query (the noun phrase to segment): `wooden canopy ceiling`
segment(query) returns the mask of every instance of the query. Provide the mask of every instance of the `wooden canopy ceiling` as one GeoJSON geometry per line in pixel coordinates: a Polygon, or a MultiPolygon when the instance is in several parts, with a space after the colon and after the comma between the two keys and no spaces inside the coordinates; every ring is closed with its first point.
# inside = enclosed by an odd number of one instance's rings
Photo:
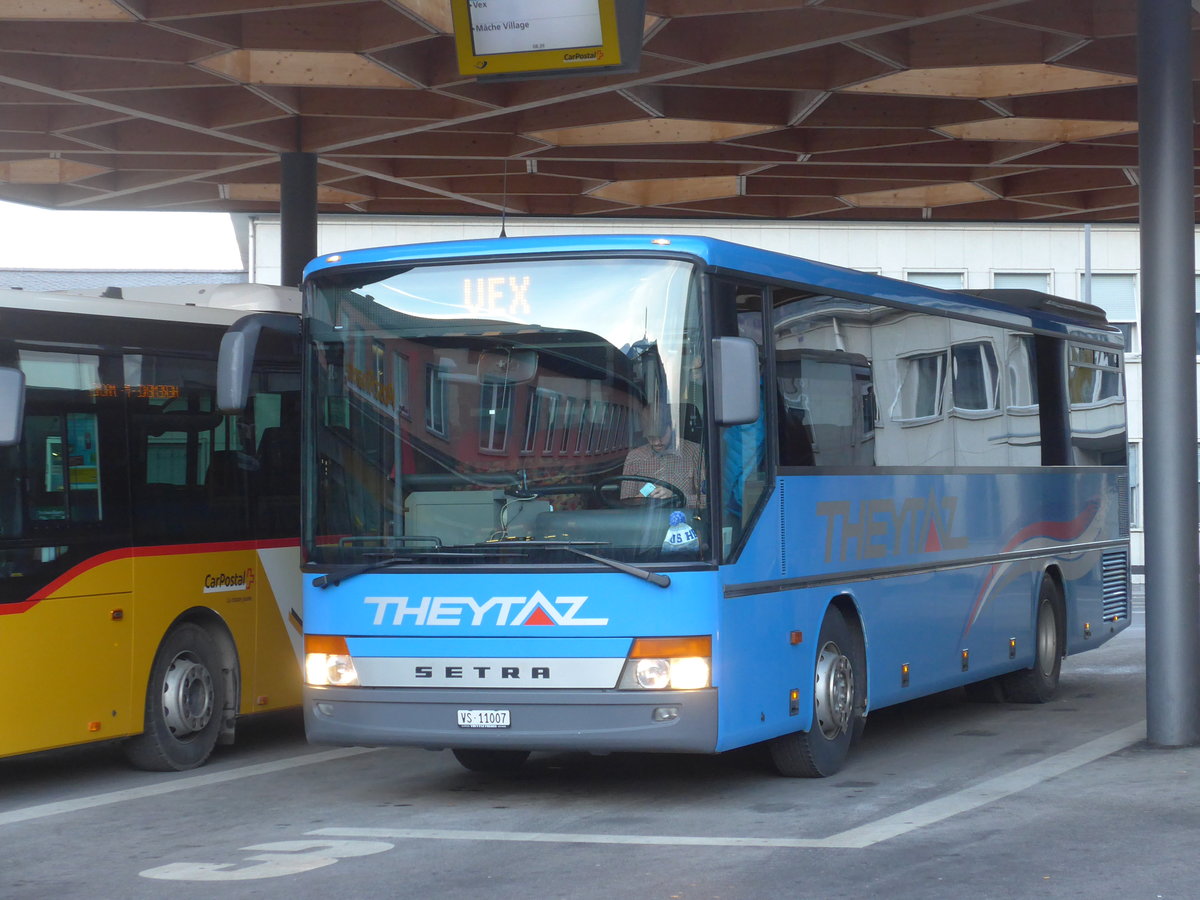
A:
{"type": "Polygon", "coordinates": [[[458,74],[447,0],[0,0],[0,199],[54,208],[277,212],[281,152],[317,154],[321,213],[543,215],[806,218],[869,220],[1135,221],[1137,204],[1136,0],[647,0],[640,71],[630,74],[484,84],[458,74]]]}

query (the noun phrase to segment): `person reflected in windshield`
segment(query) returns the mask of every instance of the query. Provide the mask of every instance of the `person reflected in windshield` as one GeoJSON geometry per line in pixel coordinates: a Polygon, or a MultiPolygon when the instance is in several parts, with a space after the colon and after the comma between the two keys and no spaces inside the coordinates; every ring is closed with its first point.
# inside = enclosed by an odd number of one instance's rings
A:
{"type": "Polygon", "coordinates": [[[677,437],[669,412],[646,407],[640,413],[641,428],[646,443],[630,451],[626,458],[622,473],[626,478],[621,485],[621,499],[628,502],[669,501],[675,494],[668,485],[672,485],[682,493],[689,508],[701,507],[704,491],[702,453],[698,443],[677,437]],[[656,484],[649,480],[639,481],[642,477],[666,484],[656,484]]]}

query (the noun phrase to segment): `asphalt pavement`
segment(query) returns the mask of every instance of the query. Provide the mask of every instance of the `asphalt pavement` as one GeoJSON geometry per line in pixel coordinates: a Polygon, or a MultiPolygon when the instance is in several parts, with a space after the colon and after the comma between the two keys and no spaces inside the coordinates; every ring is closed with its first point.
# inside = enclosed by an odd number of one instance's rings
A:
{"type": "Polygon", "coordinates": [[[277,716],[245,724],[237,746],[222,749],[205,769],[175,775],[129,771],[111,749],[86,748],[0,761],[0,898],[332,898],[661,898],[665,900],[787,898],[1192,898],[1200,895],[1197,849],[1200,820],[1200,748],[1158,749],[1145,742],[1144,614],[1139,594],[1131,627],[1101,648],[1065,660],[1059,698],[1042,705],[970,702],[960,689],[873,713],[847,768],[831,779],[780,779],[754,749],[719,756],[536,754],[520,775],[503,777],[466,772],[444,751],[317,747],[305,743],[298,716],[277,716]]]}

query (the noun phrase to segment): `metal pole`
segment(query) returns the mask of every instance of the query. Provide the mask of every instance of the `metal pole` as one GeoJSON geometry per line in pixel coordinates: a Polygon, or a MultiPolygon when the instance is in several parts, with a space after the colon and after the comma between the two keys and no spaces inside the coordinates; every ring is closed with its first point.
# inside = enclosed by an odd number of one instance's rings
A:
{"type": "Polygon", "coordinates": [[[1138,0],[1139,144],[1144,398],[1144,462],[1147,625],[1146,644],[1148,740],[1163,747],[1200,744],[1200,642],[1198,536],[1196,392],[1194,306],[1194,213],[1192,128],[1191,17],[1193,13],[1189,0],[1138,0]]]}
{"type": "Polygon", "coordinates": [[[317,254],[317,158],[315,154],[299,152],[286,152],[281,154],[281,193],[280,202],[281,224],[281,285],[298,286],[301,282],[303,269],[317,254]]]}
{"type": "Polygon", "coordinates": [[[1083,301],[1092,304],[1092,226],[1087,222],[1084,226],[1084,260],[1083,301]]]}

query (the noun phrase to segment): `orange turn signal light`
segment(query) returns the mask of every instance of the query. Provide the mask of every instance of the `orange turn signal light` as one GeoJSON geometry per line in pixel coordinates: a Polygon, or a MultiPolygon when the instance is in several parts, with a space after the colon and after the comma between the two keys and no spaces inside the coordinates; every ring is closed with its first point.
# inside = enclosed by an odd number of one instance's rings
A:
{"type": "Polygon", "coordinates": [[[655,638],[636,638],[628,658],[673,658],[696,657],[711,657],[711,635],[700,636],[655,638]]]}
{"type": "Polygon", "coordinates": [[[316,653],[332,655],[349,655],[348,648],[345,637],[332,635],[305,635],[305,653],[316,653]]]}

